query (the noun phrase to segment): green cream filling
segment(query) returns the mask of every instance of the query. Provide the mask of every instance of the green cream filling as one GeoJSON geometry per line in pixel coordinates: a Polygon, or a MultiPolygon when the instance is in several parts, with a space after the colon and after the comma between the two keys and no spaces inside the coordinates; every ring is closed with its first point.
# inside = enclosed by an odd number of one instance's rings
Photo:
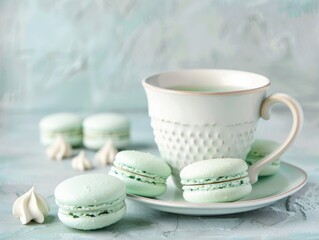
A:
{"type": "Polygon", "coordinates": [[[165,185],[166,183],[166,179],[156,175],[148,174],[144,171],[135,169],[134,168],[123,165],[118,165],[111,168],[111,173],[125,177],[130,178],[130,179],[146,183],[157,185],[165,185]]]}
{"type": "MultiPolygon", "coordinates": [[[[248,165],[253,165],[254,163],[259,161],[261,159],[248,158],[247,157],[246,162],[248,165]]],[[[273,166],[276,167],[280,165],[280,160],[278,159],[276,160],[269,165],[269,166],[273,166]]]]}
{"type": "Polygon", "coordinates": [[[74,218],[87,217],[95,217],[116,212],[123,208],[125,205],[124,201],[122,204],[120,204],[114,208],[110,209],[107,209],[103,211],[97,212],[84,213],[74,212],[64,212],[61,208],[60,211],[66,215],[68,215],[74,218]]]}
{"type": "MultiPolygon", "coordinates": [[[[257,162],[263,158],[267,156],[267,154],[262,153],[255,151],[251,151],[248,155],[246,161],[249,165],[253,165],[256,161],[257,162]]],[[[279,166],[280,164],[280,159],[277,159],[269,165],[273,166],[279,166]]]]}
{"type": "Polygon", "coordinates": [[[74,218],[85,217],[96,217],[102,215],[116,212],[123,208],[125,205],[125,196],[118,199],[113,202],[109,203],[96,205],[78,206],[73,206],[63,205],[56,201],[57,205],[60,207],[59,211],[66,215],[68,215],[74,218]]]}
{"type": "Polygon", "coordinates": [[[43,131],[42,134],[43,136],[53,138],[51,137],[55,137],[60,134],[63,135],[67,135],[69,137],[82,136],[82,130],[80,129],[76,129],[78,130],[73,130],[51,131],[43,131]]]}
{"type": "Polygon", "coordinates": [[[212,178],[194,179],[181,179],[181,184],[184,185],[201,184],[206,184],[219,182],[228,181],[235,179],[242,178],[247,176],[247,172],[243,172],[233,175],[225,176],[221,176],[216,178],[212,178]]]}
{"type": "Polygon", "coordinates": [[[84,134],[86,138],[111,138],[124,139],[129,137],[130,135],[130,133],[128,129],[125,129],[123,130],[104,131],[84,131],[84,134]]]}
{"type": "Polygon", "coordinates": [[[185,191],[209,191],[213,190],[224,189],[248,185],[250,181],[248,177],[244,177],[244,178],[237,179],[229,181],[222,182],[216,183],[204,184],[200,185],[186,185],[181,188],[185,191]]]}

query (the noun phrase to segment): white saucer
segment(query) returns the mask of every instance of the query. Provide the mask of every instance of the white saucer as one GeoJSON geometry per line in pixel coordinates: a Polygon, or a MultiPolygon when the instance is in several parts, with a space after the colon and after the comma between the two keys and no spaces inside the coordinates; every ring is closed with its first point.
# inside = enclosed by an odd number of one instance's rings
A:
{"type": "Polygon", "coordinates": [[[171,178],[168,179],[168,188],[165,194],[157,198],[149,198],[128,194],[128,198],[139,203],[151,208],[162,211],[179,214],[194,215],[204,216],[205,215],[217,215],[237,213],[257,209],[269,205],[294,193],[300,189],[306,184],[308,176],[305,171],[293,165],[281,161],[281,168],[275,175],[267,177],[260,177],[258,182],[254,184],[252,192],[246,197],[236,202],[226,203],[219,203],[199,204],[186,202],[183,198],[182,191],[175,186],[171,178]]]}

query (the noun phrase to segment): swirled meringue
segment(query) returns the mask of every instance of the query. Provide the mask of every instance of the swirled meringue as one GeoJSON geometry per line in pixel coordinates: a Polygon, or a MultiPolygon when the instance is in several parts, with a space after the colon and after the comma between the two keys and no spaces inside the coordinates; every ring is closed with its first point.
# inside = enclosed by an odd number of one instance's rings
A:
{"type": "Polygon", "coordinates": [[[72,148],[70,144],[64,139],[62,135],[58,135],[55,141],[52,145],[47,148],[47,155],[52,159],[61,160],[64,158],[70,157],[72,154],[72,148]]]}
{"type": "Polygon", "coordinates": [[[19,218],[22,224],[26,224],[33,220],[38,223],[43,223],[45,218],[48,214],[50,210],[50,208],[46,200],[40,195],[36,193],[33,186],[28,192],[22,195],[14,202],[12,210],[12,214],[17,218],[19,218]]]}
{"type": "Polygon", "coordinates": [[[116,154],[117,154],[117,150],[115,146],[113,144],[111,140],[108,140],[101,149],[95,154],[95,158],[101,165],[105,165],[112,164],[116,154]]]}
{"type": "Polygon", "coordinates": [[[92,168],[92,165],[90,161],[86,158],[85,153],[82,149],[79,154],[75,157],[73,158],[72,163],[72,167],[73,169],[83,171],[88,170],[92,168]]]}

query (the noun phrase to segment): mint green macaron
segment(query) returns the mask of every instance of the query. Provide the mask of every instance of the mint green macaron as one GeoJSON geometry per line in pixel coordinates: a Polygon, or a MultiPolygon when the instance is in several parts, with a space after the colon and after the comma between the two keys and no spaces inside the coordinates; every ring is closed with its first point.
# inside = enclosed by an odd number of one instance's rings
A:
{"type": "Polygon", "coordinates": [[[124,216],[126,211],[125,198],[125,187],[122,181],[106,174],[85,174],[70,178],[62,182],[56,187],[54,195],[56,203],[59,207],[58,214],[59,220],[69,227],[82,230],[90,230],[102,228],[112,224],[120,220],[124,216]]]}
{"type": "Polygon", "coordinates": [[[100,148],[109,140],[111,140],[114,146],[121,149],[126,147],[130,141],[130,127],[129,120],[125,117],[121,115],[112,113],[101,113],[99,114],[92,115],[84,119],[83,124],[83,134],[84,132],[83,142],[85,147],[96,150],[100,148]]]}
{"type": "Polygon", "coordinates": [[[41,119],[39,124],[40,132],[40,140],[43,145],[49,145],[53,143],[58,135],[62,135],[63,138],[73,146],[80,146],[82,143],[82,119],[78,115],[71,113],[55,113],[57,114],[52,114],[45,117],[41,119]]]}
{"type": "MultiPolygon", "coordinates": [[[[251,165],[260,160],[275,150],[279,145],[280,144],[274,141],[262,139],[256,139],[253,144],[251,149],[246,159],[247,165],[251,165]]],[[[269,176],[275,174],[280,168],[280,159],[276,159],[275,161],[267,165],[260,171],[259,176],[269,176]]]]}
{"type": "Polygon", "coordinates": [[[116,155],[115,160],[111,169],[110,174],[121,179],[125,183],[126,187],[126,193],[149,197],[154,197],[158,196],[162,194],[166,191],[166,180],[171,173],[171,169],[165,161],[151,154],[137,151],[121,151],[116,155]]]}
{"type": "Polygon", "coordinates": [[[238,200],[248,195],[252,189],[247,171],[248,167],[244,160],[233,158],[222,158],[218,159],[205,160],[192,163],[181,170],[180,175],[183,192],[183,196],[186,201],[196,203],[207,203],[230,202],[238,200]]]}

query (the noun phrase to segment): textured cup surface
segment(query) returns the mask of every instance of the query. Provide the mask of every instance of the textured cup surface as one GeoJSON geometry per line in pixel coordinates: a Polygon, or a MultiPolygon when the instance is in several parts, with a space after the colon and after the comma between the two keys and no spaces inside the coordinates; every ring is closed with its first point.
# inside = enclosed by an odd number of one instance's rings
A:
{"type": "Polygon", "coordinates": [[[206,159],[234,157],[245,159],[249,151],[254,139],[254,135],[256,128],[256,122],[246,122],[234,125],[211,124],[201,125],[191,125],[151,118],[151,124],[154,131],[155,140],[161,155],[168,163],[172,169],[173,176],[177,177],[177,181],[179,182],[179,173],[182,168],[194,162],[206,159]]]}
{"type": "Polygon", "coordinates": [[[253,143],[257,122],[260,117],[260,108],[265,96],[269,83],[268,79],[260,75],[244,72],[224,70],[184,70],[180,71],[155,75],[145,79],[143,83],[147,96],[149,113],[156,143],[162,158],[166,160],[171,167],[174,180],[179,186],[179,173],[182,168],[194,162],[207,159],[231,157],[245,159],[253,143]],[[185,89],[204,89],[204,91],[176,90],[176,85],[183,85],[185,89]],[[225,89],[224,93],[219,89],[225,89]],[[205,88],[209,89],[206,93],[205,88]],[[219,90],[213,91],[214,88],[219,90]]]}

